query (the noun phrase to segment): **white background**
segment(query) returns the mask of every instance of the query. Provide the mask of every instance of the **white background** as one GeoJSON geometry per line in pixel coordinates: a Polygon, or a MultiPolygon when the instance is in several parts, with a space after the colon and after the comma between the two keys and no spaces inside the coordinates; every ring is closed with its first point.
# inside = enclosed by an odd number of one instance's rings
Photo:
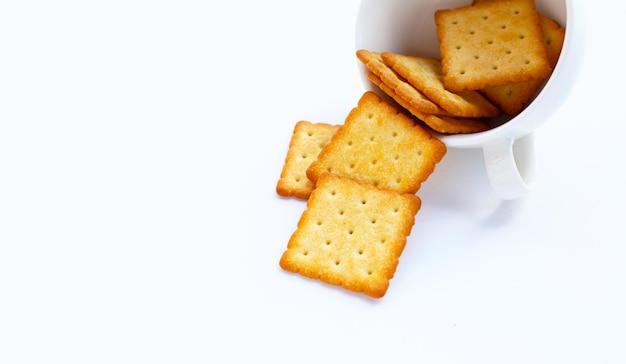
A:
{"type": "Polygon", "coordinates": [[[418,193],[424,203],[386,296],[378,301],[283,272],[277,264],[305,203],[277,197],[274,190],[294,123],[301,119],[341,124],[364,90],[356,68],[354,29],[359,1],[109,1],[26,1],[0,3],[0,363],[173,363],[262,362],[517,363],[626,363],[625,231],[623,219],[626,179],[623,171],[626,110],[622,89],[626,79],[621,57],[625,5],[605,0],[585,4],[588,49],[579,82],[559,112],[536,134],[540,176],[537,187],[525,199],[501,203],[488,187],[479,150],[450,151],[418,193]]]}

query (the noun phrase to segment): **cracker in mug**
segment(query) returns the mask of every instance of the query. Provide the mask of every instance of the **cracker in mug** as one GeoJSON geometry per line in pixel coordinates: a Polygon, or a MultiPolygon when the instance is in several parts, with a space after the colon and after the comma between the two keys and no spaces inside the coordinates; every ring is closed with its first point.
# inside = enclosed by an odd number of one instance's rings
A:
{"type": "Polygon", "coordinates": [[[396,74],[389,66],[384,63],[380,53],[371,51],[364,49],[359,49],[356,53],[359,60],[389,88],[393,90],[393,93],[397,95],[410,104],[412,108],[421,112],[428,114],[447,114],[447,112],[417,89],[396,74]]]}
{"type": "MultiPolygon", "coordinates": [[[[479,91],[482,93],[508,115],[516,115],[522,111],[532,100],[540,86],[546,80],[542,79],[535,79],[527,81],[498,86],[488,87],[479,91]]],[[[565,31],[556,21],[539,13],[540,24],[542,31],[544,44],[546,48],[548,62],[552,70],[557,64],[564,41],[565,31]]],[[[473,4],[485,2],[491,2],[508,1],[506,0],[474,0],[473,4]]],[[[531,2],[534,0],[526,0],[531,2]]]]}
{"type": "Polygon", "coordinates": [[[367,75],[370,80],[380,88],[384,92],[395,100],[400,105],[425,124],[436,132],[444,134],[464,134],[485,131],[491,128],[490,124],[480,119],[466,118],[427,114],[421,112],[415,109],[407,102],[397,95],[394,94],[393,90],[388,88],[382,81],[370,72],[367,75]]]}
{"type": "Polygon", "coordinates": [[[509,0],[494,2],[485,2],[453,9],[443,9],[435,12],[436,29],[440,47],[445,88],[453,92],[483,89],[487,87],[527,81],[533,79],[542,79],[548,76],[551,70],[548,61],[538,14],[532,1],[524,0],[509,0]]]}
{"type": "Polygon", "coordinates": [[[445,89],[443,81],[443,75],[441,61],[438,59],[427,57],[412,56],[388,52],[382,52],[381,56],[384,62],[410,84],[448,112],[453,116],[464,117],[494,117],[500,115],[500,110],[486,99],[479,92],[472,90],[467,90],[457,93],[451,92],[445,89]]]}

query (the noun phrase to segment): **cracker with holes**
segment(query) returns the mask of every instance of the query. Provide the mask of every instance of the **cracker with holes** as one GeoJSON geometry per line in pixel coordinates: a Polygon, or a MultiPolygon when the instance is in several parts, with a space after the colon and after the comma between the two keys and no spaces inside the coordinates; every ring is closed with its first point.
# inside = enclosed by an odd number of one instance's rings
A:
{"type": "Polygon", "coordinates": [[[436,58],[412,56],[388,52],[382,52],[381,57],[384,63],[390,67],[410,84],[453,116],[466,117],[494,117],[500,115],[500,110],[486,99],[479,92],[472,90],[466,90],[461,92],[455,93],[449,91],[444,87],[441,61],[436,58]]]}
{"type": "Polygon", "coordinates": [[[401,98],[394,94],[393,90],[388,88],[383,82],[372,73],[368,72],[368,79],[397,101],[399,105],[406,109],[413,115],[419,119],[432,129],[437,132],[444,134],[463,134],[479,132],[487,130],[491,128],[490,124],[482,120],[478,119],[454,117],[426,114],[415,109],[401,98]]]}
{"type": "Polygon", "coordinates": [[[381,79],[389,89],[393,90],[393,94],[401,98],[410,104],[412,108],[420,112],[430,114],[448,114],[442,108],[418,90],[401,78],[389,67],[384,63],[380,53],[371,51],[365,49],[361,49],[356,52],[358,58],[367,68],[371,72],[381,79]]]}
{"type": "Polygon", "coordinates": [[[279,263],[284,270],[292,272],[333,285],[341,286],[350,291],[359,292],[375,298],[380,298],[384,296],[395,273],[400,257],[413,226],[415,217],[421,206],[421,200],[414,194],[403,194],[390,190],[382,189],[347,178],[328,173],[321,175],[294,232],[291,237],[279,263]]]}
{"type": "Polygon", "coordinates": [[[307,199],[315,186],[306,176],[306,170],[317,157],[324,146],[329,142],[331,138],[340,127],[339,125],[332,125],[325,123],[314,123],[302,120],[295,125],[281,174],[276,186],[276,191],[278,195],[288,197],[294,197],[302,199],[307,199]]]}
{"type": "Polygon", "coordinates": [[[533,79],[542,79],[548,76],[551,70],[548,62],[538,15],[533,2],[526,0],[509,0],[494,2],[485,2],[453,9],[443,9],[435,12],[435,21],[441,56],[445,87],[452,92],[459,92],[465,90],[477,90],[487,87],[527,81],[533,79]]]}
{"type": "MultiPolygon", "coordinates": [[[[524,109],[530,102],[543,82],[543,79],[534,79],[528,81],[497,86],[487,87],[481,91],[486,97],[501,108],[507,115],[516,115],[524,109]]],[[[547,54],[547,58],[551,68],[556,67],[564,41],[565,31],[557,22],[540,14],[540,22],[547,54]]]]}
{"type": "Polygon", "coordinates": [[[446,145],[434,136],[427,130],[373,92],[367,90],[360,99],[357,106],[351,110],[343,125],[319,154],[317,160],[312,163],[307,170],[307,177],[316,184],[321,173],[329,172],[384,188],[390,189],[403,193],[415,193],[434,170],[436,165],[443,157],[446,152],[446,145]]]}

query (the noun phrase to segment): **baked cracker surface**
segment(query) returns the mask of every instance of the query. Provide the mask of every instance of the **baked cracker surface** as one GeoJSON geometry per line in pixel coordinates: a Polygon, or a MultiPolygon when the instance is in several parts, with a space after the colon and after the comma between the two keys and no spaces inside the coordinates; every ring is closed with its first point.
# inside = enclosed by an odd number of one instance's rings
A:
{"type": "MultiPolygon", "coordinates": [[[[542,79],[535,79],[527,81],[503,85],[499,86],[487,87],[481,91],[486,97],[501,108],[507,115],[516,115],[524,109],[532,100],[541,85],[546,80],[542,79]]],[[[551,68],[556,67],[564,41],[565,31],[557,22],[540,14],[540,22],[547,54],[547,58],[551,68]]]]}
{"type": "Polygon", "coordinates": [[[444,85],[441,61],[436,58],[412,56],[388,52],[382,52],[381,57],[384,63],[390,67],[410,84],[453,116],[466,117],[494,117],[500,115],[500,110],[476,91],[470,90],[454,93],[447,90],[444,85]]]}
{"type": "Polygon", "coordinates": [[[350,291],[361,292],[376,299],[384,296],[394,275],[401,255],[413,226],[415,216],[421,206],[420,198],[412,194],[401,194],[394,191],[382,189],[347,178],[328,173],[321,175],[294,232],[291,237],[279,263],[284,270],[298,273],[306,277],[317,279],[329,284],[341,286],[350,291]]]}
{"type": "Polygon", "coordinates": [[[315,186],[306,176],[306,170],[317,157],[319,153],[340,127],[339,125],[333,125],[325,123],[313,123],[305,120],[301,120],[295,125],[285,160],[280,177],[276,185],[276,191],[278,195],[288,197],[294,197],[302,199],[307,199],[315,186]]]}
{"type": "Polygon", "coordinates": [[[404,193],[415,193],[434,170],[437,163],[442,159],[446,152],[445,144],[433,136],[430,132],[394,107],[372,91],[366,91],[361,97],[357,106],[350,111],[343,125],[319,154],[317,160],[312,163],[307,170],[307,177],[315,183],[322,173],[329,172],[355,179],[362,182],[404,193]]]}
{"type": "Polygon", "coordinates": [[[491,128],[490,124],[480,119],[465,118],[457,117],[426,114],[412,108],[410,104],[397,95],[390,89],[378,78],[370,72],[367,78],[379,87],[387,94],[395,100],[398,104],[404,108],[434,131],[444,134],[465,134],[485,131],[491,128]]]}
{"type": "Polygon", "coordinates": [[[538,15],[533,2],[526,0],[507,0],[495,2],[485,2],[453,9],[443,9],[435,12],[435,23],[440,46],[445,88],[453,92],[459,92],[467,89],[474,90],[482,89],[486,87],[526,81],[532,79],[541,79],[547,77],[551,70],[548,62],[538,15]]]}

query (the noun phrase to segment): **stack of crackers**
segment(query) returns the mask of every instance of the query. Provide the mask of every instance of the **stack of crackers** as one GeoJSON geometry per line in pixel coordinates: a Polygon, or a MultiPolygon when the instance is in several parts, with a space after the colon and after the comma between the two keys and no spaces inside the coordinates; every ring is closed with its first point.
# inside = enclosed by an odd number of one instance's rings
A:
{"type": "Polygon", "coordinates": [[[534,0],[475,0],[472,4],[458,8],[437,10],[434,14],[441,58],[435,58],[384,52],[376,52],[364,49],[357,50],[357,57],[367,67],[369,79],[408,112],[433,130],[443,134],[470,133],[485,131],[494,125],[489,121],[503,113],[511,117],[519,114],[530,102],[557,63],[564,40],[565,30],[555,21],[542,15],[536,10],[534,0]]]}
{"type": "Polygon", "coordinates": [[[432,173],[446,152],[446,146],[427,130],[373,92],[367,91],[348,115],[343,125],[333,125],[300,121],[295,126],[281,175],[275,188],[279,195],[307,199],[307,205],[280,261],[282,269],[377,298],[382,297],[386,292],[414,223],[415,216],[421,206],[421,200],[416,194],[421,185],[432,173]]]}
{"type": "Polygon", "coordinates": [[[489,119],[504,113],[515,116],[527,105],[557,62],[564,38],[564,28],[536,11],[534,0],[476,0],[471,4],[460,8],[440,10],[434,14],[440,46],[441,59],[359,49],[356,56],[368,68],[368,77],[392,102],[371,91],[366,91],[341,125],[300,121],[295,126],[276,191],[278,195],[306,200],[307,206],[280,259],[280,265],[284,270],[377,298],[384,296],[394,275],[401,255],[421,205],[421,199],[416,195],[421,185],[433,172],[446,153],[446,145],[432,133],[471,133],[489,130],[489,119]]]}

